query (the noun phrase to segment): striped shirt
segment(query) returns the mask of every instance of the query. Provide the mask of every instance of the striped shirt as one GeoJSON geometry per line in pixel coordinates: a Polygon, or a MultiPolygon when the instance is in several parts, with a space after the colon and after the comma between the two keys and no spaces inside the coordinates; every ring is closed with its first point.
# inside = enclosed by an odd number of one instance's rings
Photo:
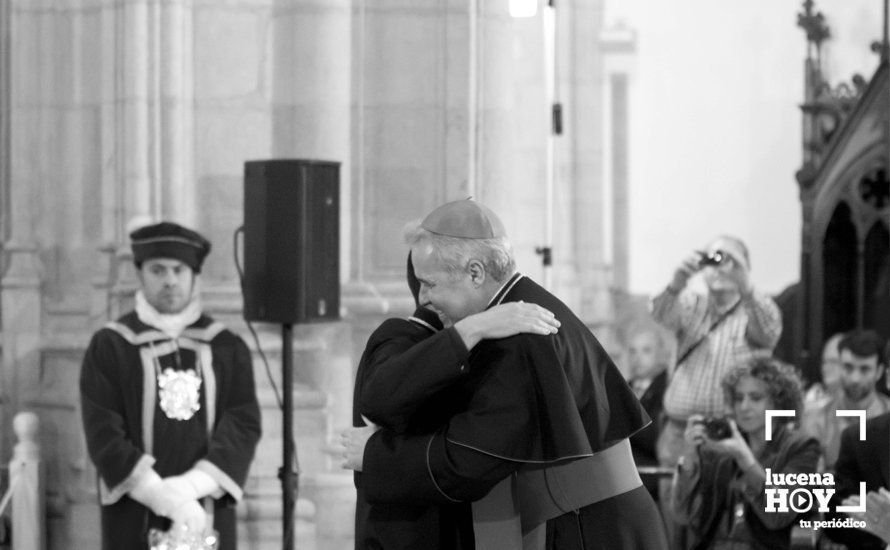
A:
{"type": "Polygon", "coordinates": [[[725,414],[725,402],[721,384],[722,378],[732,367],[759,350],[771,352],[778,340],[782,329],[781,313],[771,298],[756,291],[742,299],[741,303],[709,333],[709,329],[720,319],[707,295],[687,289],[676,294],[667,289],[652,300],[652,314],[655,320],[673,331],[677,338],[678,357],[682,358],[688,350],[693,349],[677,368],[665,393],[664,404],[667,415],[675,419],[685,421],[692,413],[708,416],[725,414]]]}

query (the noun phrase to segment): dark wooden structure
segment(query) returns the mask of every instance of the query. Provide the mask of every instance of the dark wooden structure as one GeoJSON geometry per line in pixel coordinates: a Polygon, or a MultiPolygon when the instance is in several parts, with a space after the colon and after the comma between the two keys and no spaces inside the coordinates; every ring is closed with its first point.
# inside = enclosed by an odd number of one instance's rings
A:
{"type": "Polygon", "coordinates": [[[822,343],[832,334],[858,327],[873,328],[890,338],[890,184],[887,179],[890,154],[890,82],[887,38],[872,47],[881,57],[877,68],[869,81],[856,74],[850,83],[831,87],[821,72],[821,43],[829,37],[829,29],[821,13],[814,13],[812,0],[807,0],[797,22],[807,32],[808,52],[806,63],[805,100],[802,106],[804,151],[803,164],[797,175],[803,216],[801,259],[800,299],[797,318],[793,326],[800,368],[811,379],[818,379],[822,343]]]}

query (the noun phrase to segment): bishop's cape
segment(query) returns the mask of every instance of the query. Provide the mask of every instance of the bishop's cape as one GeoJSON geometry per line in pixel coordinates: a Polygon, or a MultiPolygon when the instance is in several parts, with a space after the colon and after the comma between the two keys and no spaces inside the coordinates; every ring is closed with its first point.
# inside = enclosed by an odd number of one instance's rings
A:
{"type": "MultiPolygon", "coordinates": [[[[535,303],[553,312],[561,323],[558,334],[549,336],[522,334],[503,339],[482,341],[460,362],[426,361],[421,365],[398,362],[385,366],[393,371],[377,379],[399,382],[374,392],[366,382],[363,411],[372,421],[392,426],[392,414],[423,402],[433,390],[454,386],[458,410],[441,428],[426,434],[403,433],[383,428],[368,440],[363,456],[362,485],[364,499],[373,506],[392,504],[438,505],[487,499],[492,490],[516,476],[513,494],[521,514],[523,540],[505,543],[496,539],[505,531],[498,529],[485,539],[505,547],[580,549],[595,543],[607,548],[643,550],[666,548],[657,509],[639,479],[627,439],[651,421],[612,361],[588,328],[557,298],[526,277],[516,274],[507,282],[488,307],[513,300],[535,303]]],[[[477,547],[486,521],[474,512],[474,528],[477,547]]]]}
{"type": "Polygon", "coordinates": [[[105,326],[94,335],[85,354],[80,379],[81,403],[89,455],[97,467],[104,548],[111,550],[147,548],[147,535],[149,528],[169,529],[170,522],[127,496],[142,473],[153,467],[161,477],[179,475],[195,466],[213,476],[225,493],[218,499],[205,499],[205,509],[212,514],[214,527],[220,534],[220,550],[235,549],[235,503],[242,498],[242,491],[261,431],[260,413],[256,398],[250,353],[243,340],[204,314],[174,339],[139,320],[135,311],[105,326]]]}

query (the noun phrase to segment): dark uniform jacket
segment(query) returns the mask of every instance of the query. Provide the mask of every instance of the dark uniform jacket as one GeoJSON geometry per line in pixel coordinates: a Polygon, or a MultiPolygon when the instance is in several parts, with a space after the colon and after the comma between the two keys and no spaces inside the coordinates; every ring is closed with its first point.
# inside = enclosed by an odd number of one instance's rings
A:
{"type": "Polygon", "coordinates": [[[94,334],[84,357],[80,379],[81,405],[88,452],[98,471],[103,541],[103,549],[111,550],[147,548],[147,532],[152,526],[167,531],[170,521],[156,516],[150,510],[128,496],[140,475],[152,467],[162,477],[181,474],[196,465],[216,479],[225,494],[213,502],[214,528],[220,532],[220,550],[233,550],[236,545],[235,502],[242,497],[242,491],[261,431],[260,412],[256,398],[250,352],[241,339],[207,316],[202,316],[175,340],[139,320],[133,311],[94,334]],[[169,368],[178,371],[193,369],[200,375],[199,399],[200,407],[188,420],[170,419],[162,409],[158,381],[160,372],[169,368]]]}
{"type": "MultiPolygon", "coordinates": [[[[435,363],[441,368],[457,368],[466,362],[467,352],[462,341],[453,329],[442,331],[438,317],[426,308],[419,308],[410,319],[387,319],[370,337],[357,370],[353,404],[353,426],[364,426],[362,414],[376,423],[399,433],[420,434],[434,431],[445,424],[450,416],[456,412],[458,404],[456,392],[451,387],[431,388],[405,395],[400,390],[422,386],[421,380],[428,364],[435,363]]],[[[397,549],[442,550],[473,548],[472,522],[468,504],[421,504],[417,505],[389,503],[372,505],[365,500],[361,473],[357,472],[354,477],[357,490],[355,544],[357,550],[397,549]]]]}
{"type": "MultiPolygon", "coordinates": [[[[562,324],[558,334],[550,336],[523,334],[503,339],[481,341],[473,350],[467,363],[426,362],[422,377],[405,381],[401,394],[409,396],[452,385],[458,390],[460,408],[443,427],[431,434],[417,435],[382,429],[369,439],[365,450],[362,481],[367,501],[373,503],[443,504],[476,500],[486,495],[497,483],[524,465],[567,462],[613,447],[649,423],[649,419],[615,365],[586,326],[563,303],[529,279],[516,274],[498,294],[490,305],[512,300],[535,303],[552,311],[562,324]]],[[[651,526],[660,525],[654,504],[639,519],[651,526]]],[[[609,527],[615,531],[622,531],[621,521],[609,527]]],[[[577,533],[580,529],[574,519],[571,528],[577,533]]],[[[649,495],[640,487],[642,494],[651,505],[649,495]]]]}

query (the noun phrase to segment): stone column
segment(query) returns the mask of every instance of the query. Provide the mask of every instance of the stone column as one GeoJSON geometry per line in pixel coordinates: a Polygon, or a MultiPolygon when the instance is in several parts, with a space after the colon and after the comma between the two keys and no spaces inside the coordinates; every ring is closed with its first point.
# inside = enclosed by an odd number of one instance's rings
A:
{"type": "MultiPolygon", "coordinates": [[[[9,426],[13,414],[21,405],[21,377],[37,375],[39,365],[41,318],[41,268],[36,236],[36,222],[41,219],[39,200],[44,154],[42,133],[50,123],[41,107],[41,96],[50,93],[35,84],[35,78],[25,77],[37,67],[42,72],[48,57],[49,45],[39,39],[48,35],[39,32],[45,20],[38,10],[29,11],[30,4],[23,0],[10,2],[10,44],[24,45],[10,51],[10,132],[18,138],[10,143],[9,166],[10,179],[8,211],[8,236],[4,248],[6,259],[6,271],[0,284],[2,294],[3,360],[2,385],[4,412],[0,422],[9,426]]],[[[4,439],[4,451],[9,444],[7,435],[4,439]]]]}
{"type": "Polygon", "coordinates": [[[156,116],[159,124],[157,139],[161,153],[160,171],[161,209],[162,216],[194,228],[197,219],[196,208],[196,187],[194,163],[194,131],[193,2],[185,0],[170,0],[160,3],[156,32],[157,78],[154,90],[158,95],[155,99],[156,116]]]}
{"type": "Polygon", "coordinates": [[[129,248],[128,234],[137,219],[142,223],[168,218],[190,225],[196,216],[194,201],[191,39],[191,3],[184,0],[165,2],[139,1],[119,3],[104,19],[113,31],[107,38],[117,45],[103,61],[109,76],[105,81],[105,95],[103,135],[112,151],[114,172],[105,174],[104,196],[116,202],[113,215],[115,240],[118,246],[116,276],[111,293],[110,312],[115,315],[129,309],[136,285],[129,248]]]}
{"type": "MultiPolygon", "coordinates": [[[[10,39],[11,27],[11,2],[1,2],[0,7],[0,221],[0,251],[7,240],[8,230],[9,203],[10,175],[10,102],[11,88],[10,71],[11,43],[10,39]]],[[[0,252],[0,276],[5,272],[6,260],[5,256],[0,252]]],[[[2,295],[0,295],[0,308],[2,308],[2,295]]]]}
{"type": "Polygon", "coordinates": [[[490,207],[502,218],[514,246],[519,270],[540,281],[543,273],[540,259],[534,248],[545,245],[546,233],[544,206],[546,202],[546,144],[550,128],[549,107],[546,101],[543,24],[540,9],[536,17],[520,18],[510,17],[508,0],[480,3],[481,12],[479,46],[481,59],[478,80],[481,89],[477,124],[482,125],[479,146],[480,179],[476,182],[477,198],[490,207]]]}
{"type": "Polygon", "coordinates": [[[158,193],[151,174],[151,87],[150,72],[153,68],[150,40],[153,23],[150,11],[151,7],[147,0],[118,4],[104,14],[103,22],[104,36],[115,47],[107,48],[108,54],[103,57],[103,66],[107,74],[103,89],[103,154],[109,155],[113,169],[103,171],[103,197],[113,201],[113,207],[105,211],[111,221],[112,242],[116,245],[114,274],[108,307],[112,318],[128,308],[134,287],[121,274],[129,271],[129,245],[127,241],[127,224],[135,218],[150,219],[158,215],[160,209],[156,206],[158,193]]]}
{"type": "Polygon", "coordinates": [[[346,280],[350,272],[351,260],[349,237],[353,224],[351,173],[351,89],[352,2],[348,0],[274,0],[273,19],[272,157],[340,161],[340,234],[342,239],[340,253],[341,280],[346,280]]]}
{"type": "MultiPolygon", "coordinates": [[[[157,180],[157,174],[153,172],[153,159],[151,155],[155,129],[152,118],[153,100],[157,97],[152,83],[152,71],[157,70],[157,57],[152,55],[152,31],[159,22],[154,21],[150,12],[153,3],[142,0],[122,3],[117,6],[114,23],[116,48],[111,71],[115,80],[114,92],[110,99],[115,102],[116,110],[113,114],[115,144],[119,153],[117,183],[123,190],[122,202],[118,204],[119,212],[116,222],[122,233],[131,218],[139,216],[155,216],[159,215],[157,180]]],[[[120,234],[121,242],[125,242],[126,235],[120,234]]]]}
{"type": "MultiPolygon", "coordinates": [[[[563,204],[568,215],[564,219],[571,220],[572,226],[563,226],[566,234],[564,258],[559,260],[573,276],[568,282],[578,289],[578,315],[588,323],[599,325],[610,322],[614,317],[611,289],[612,285],[612,271],[611,258],[606,257],[606,237],[612,234],[607,228],[606,210],[603,175],[603,88],[604,68],[600,43],[596,39],[602,26],[602,2],[571,1],[558,4],[558,21],[563,37],[561,54],[563,99],[566,116],[566,133],[563,147],[565,162],[561,181],[566,197],[571,197],[571,203],[563,204]]],[[[615,250],[614,254],[621,254],[623,250],[615,250]]],[[[613,166],[617,176],[618,166],[613,166]]],[[[624,213],[614,212],[618,217],[624,213]]]]}

